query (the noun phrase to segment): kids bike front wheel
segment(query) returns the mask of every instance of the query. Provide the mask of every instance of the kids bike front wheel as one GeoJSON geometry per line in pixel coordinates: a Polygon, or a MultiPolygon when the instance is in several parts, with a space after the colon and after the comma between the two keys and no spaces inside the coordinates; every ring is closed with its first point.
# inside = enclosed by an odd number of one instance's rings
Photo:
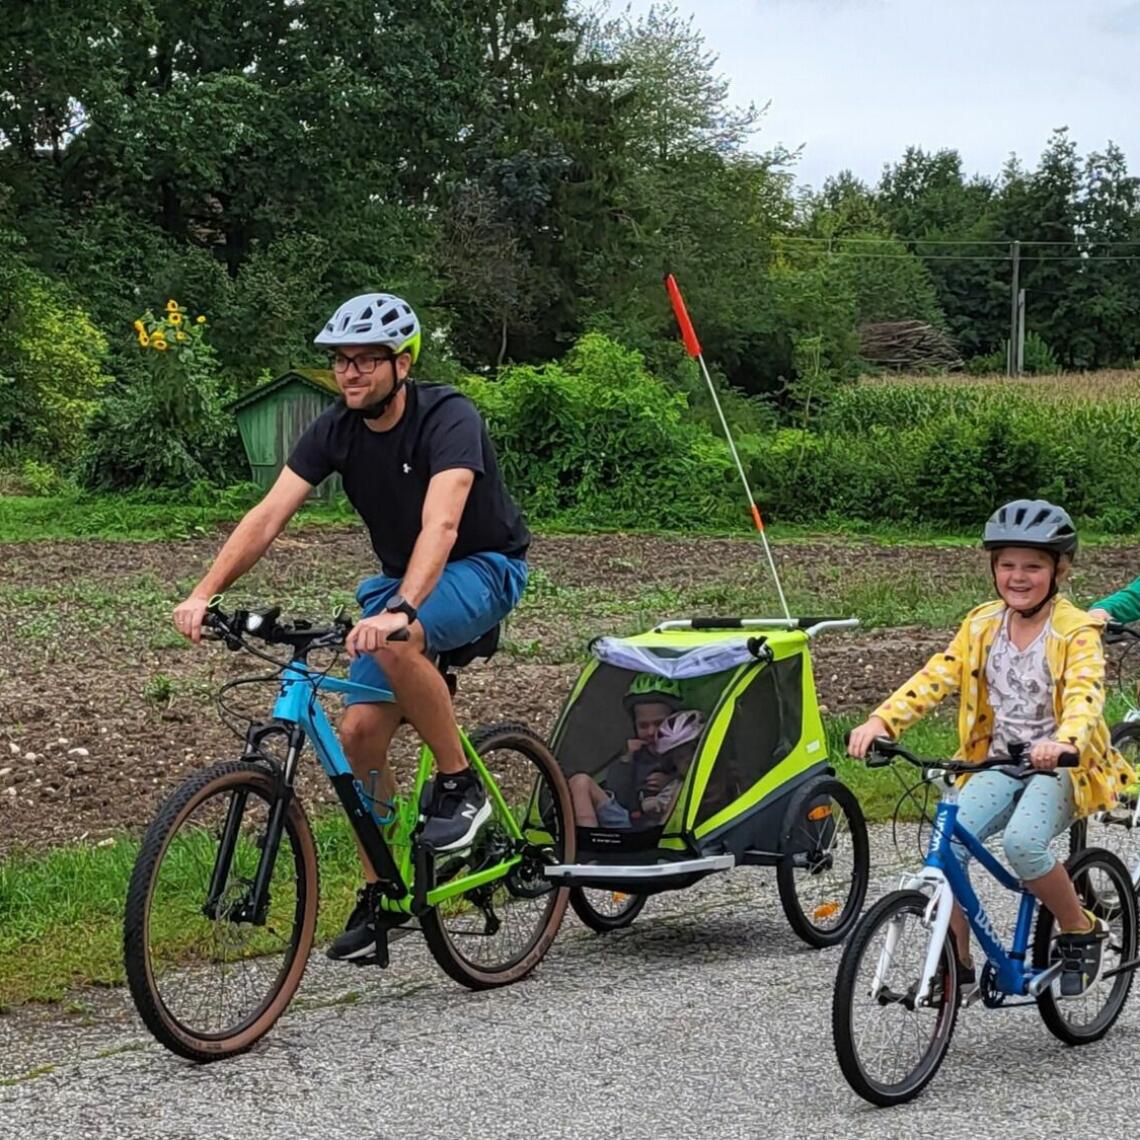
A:
{"type": "Polygon", "coordinates": [[[811,946],[824,947],[836,944],[845,938],[857,920],[864,901],[869,878],[869,845],[865,821],[857,798],[843,783],[831,777],[810,782],[793,793],[784,816],[780,863],[777,868],[777,881],[782,908],[794,932],[811,946]]]}
{"type": "Polygon", "coordinates": [[[581,921],[593,931],[604,934],[626,927],[639,915],[647,900],[647,895],[620,891],[576,887],[570,889],[570,904],[581,921]]]}
{"type": "MultiPolygon", "coordinates": [[[[1102,949],[1102,966],[1097,980],[1076,996],[1062,997],[1059,978],[1038,997],[1038,1008],[1045,1025],[1057,1038],[1070,1045],[1087,1044],[1103,1037],[1119,1017],[1129,994],[1133,979],[1133,968],[1116,970],[1135,960],[1137,953],[1137,903],[1129,873],[1118,857],[1103,848],[1090,847],[1071,857],[1067,866],[1082,906],[1103,920],[1110,930],[1102,949]]],[[[1056,961],[1055,940],[1059,932],[1054,916],[1043,906],[1039,913],[1034,934],[1033,961],[1037,969],[1044,969],[1056,961]]]]}
{"type": "Polygon", "coordinates": [[[246,1051],[273,1026],[288,1005],[302,978],[316,925],[318,894],[317,849],[300,801],[291,798],[276,838],[270,823],[278,796],[276,779],[261,765],[243,761],[222,762],[190,778],[166,801],[144,837],[129,884],[124,925],[125,968],[130,990],[141,1018],[158,1041],[174,1053],[198,1062],[214,1061],[246,1051]],[[266,887],[259,895],[255,885],[260,878],[266,887]]]}
{"type": "Polygon", "coordinates": [[[510,984],[526,976],[542,959],[558,931],[567,906],[569,887],[557,887],[544,875],[545,866],[573,861],[575,846],[574,818],[569,790],[555,758],[541,738],[520,724],[502,724],[479,729],[469,739],[500,795],[487,790],[494,809],[477,834],[469,851],[448,857],[446,874],[453,880],[478,873],[485,880],[472,889],[447,899],[422,915],[422,929],[432,955],[450,977],[475,990],[510,984]]]}
{"type": "Polygon", "coordinates": [[[840,1067],[851,1088],[866,1100],[880,1106],[898,1105],[916,1097],[935,1075],[947,1051],[956,1021],[959,997],[955,953],[951,938],[945,939],[930,996],[918,996],[931,933],[923,919],[930,899],[920,891],[896,891],[880,899],[864,916],[844,948],[835,987],[832,1014],[833,1038],[840,1067]]]}

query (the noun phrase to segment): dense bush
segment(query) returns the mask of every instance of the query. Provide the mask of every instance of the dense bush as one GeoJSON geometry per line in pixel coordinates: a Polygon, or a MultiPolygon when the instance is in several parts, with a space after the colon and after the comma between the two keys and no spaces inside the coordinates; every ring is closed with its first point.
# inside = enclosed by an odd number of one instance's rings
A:
{"type": "Polygon", "coordinates": [[[587,334],[558,365],[507,367],[495,381],[469,377],[462,385],[487,417],[508,484],[533,518],[573,527],[629,527],[674,529],[732,524],[743,515],[728,448],[691,414],[686,397],[648,374],[641,356],[598,334],[587,334]]]}
{"type": "Polygon", "coordinates": [[[18,460],[49,460],[55,463],[67,460],[79,450],[100,390],[112,379],[102,369],[107,342],[82,309],[74,303],[63,288],[8,255],[0,233],[0,451],[6,455],[9,465],[18,460]]]}

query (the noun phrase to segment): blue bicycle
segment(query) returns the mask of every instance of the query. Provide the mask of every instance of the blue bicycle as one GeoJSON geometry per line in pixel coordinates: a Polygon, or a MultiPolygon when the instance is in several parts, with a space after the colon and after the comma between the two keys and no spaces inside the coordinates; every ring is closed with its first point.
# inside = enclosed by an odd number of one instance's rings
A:
{"type": "MultiPolygon", "coordinates": [[[[961,999],[955,942],[948,932],[954,901],[959,902],[986,957],[974,996],[990,1009],[1035,1004],[1050,1032],[1069,1045],[1085,1044],[1100,1039],[1116,1021],[1126,1001],[1137,964],[1137,904],[1129,873],[1118,857],[1100,848],[1086,848],[1070,858],[1067,865],[1082,905],[1106,920],[1110,929],[1100,976],[1077,997],[1060,997],[1059,978],[1063,965],[1055,951],[1055,917],[1043,906],[1037,914],[1036,898],[958,820],[958,789],[944,780],[924,867],[904,880],[903,888],[884,896],[865,914],[848,941],[839,968],[833,1002],[833,1036],[840,1066],[850,1086],[869,1102],[886,1107],[912,1100],[936,1074],[951,1040],[961,999]],[[960,842],[1003,887],[1021,896],[1011,947],[1005,949],[966,875],[951,850],[951,840],[960,842]]],[[[868,766],[886,766],[897,757],[922,769],[938,769],[946,776],[998,767],[1016,779],[1044,775],[1023,761],[1020,753],[978,764],[920,759],[895,742],[880,738],[868,755],[868,766]]],[[[1075,766],[1078,757],[1070,753],[1061,766],[1075,766]]]]}
{"type": "MultiPolygon", "coordinates": [[[[130,989],[141,1017],[158,1040],[175,1053],[197,1061],[212,1061],[245,1051],[273,1026],[299,986],[316,930],[318,903],[317,842],[294,786],[304,745],[310,743],[379,879],[363,894],[379,933],[373,965],[387,966],[387,934],[417,923],[437,961],[451,977],[475,990],[509,984],[529,974],[551,945],[567,906],[568,891],[544,877],[547,865],[574,861],[573,805],[559,767],[543,741],[520,724],[501,724],[459,736],[493,809],[467,848],[438,853],[420,841],[420,807],[434,763],[424,745],[410,794],[385,800],[352,773],[319,699],[325,692],[391,701],[392,693],[329,676],[329,669],[309,664],[310,654],[341,650],[352,622],[340,619],[328,628],[279,621],[279,609],[228,614],[213,604],[205,626],[231,649],[243,649],[274,664],[273,672],[229,682],[218,699],[237,684],[271,681],[280,684],[269,720],[248,722],[241,758],[219,763],[190,777],[166,801],[144,836],[128,890],[124,929],[125,966],[130,989]],[[289,649],[289,660],[273,657],[251,642],[289,649]]],[[[470,646],[439,656],[438,666],[454,692],[454,668],[494,651],[497,629],[470,646]]]]}

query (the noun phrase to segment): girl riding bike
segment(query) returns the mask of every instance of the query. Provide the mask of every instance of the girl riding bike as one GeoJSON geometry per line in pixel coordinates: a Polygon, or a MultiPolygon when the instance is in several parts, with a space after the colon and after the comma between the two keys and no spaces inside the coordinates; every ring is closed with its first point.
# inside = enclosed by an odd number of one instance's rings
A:
{"type": "MultiPolygon", "coordinates": [[[[1077,819],[1114,806],[1118,793],[1136,779],[1130,767],[1111,746],[1104,716],[1104,662],[1098,622],[1057,593],[1077,550],[1077,534],[1067,512],[1043,500],[1017,500],[997,509],[985,526],[982,546],[990,552],[991,569],[999,598],[971,610],[948,649],[934,657],[884,702],[866,722],[850,733],[849,754],[862,759],[877,736],[896,737],[951,693],[960,692],[958,759],[975,763],[1008,753],[1011,742],[1032,741],[1029,757],[1034,767],[1051,774],[1063,752],[1077,751],[1080,767],[1057,772],[1055,778],[1016,780],[996,769],[969,776],[960,796],[959,821],[982,840],[1004,829],[1004,853],[1014,872],[1056,918],[1061,932],[1056,948],[1066,964],[1060,991],[1067,997],[1081,992],[1098,976],[1107,926],[1081,906],[1069,875],[1049,849],[1050,841],[1077,819]]],[[[960,985],[974,984],[968,921],[957,906],[951,922],[958,951],[960,985]]],[[[969,854],[956,843],[954,852],[965,867],[969,854]]]]}

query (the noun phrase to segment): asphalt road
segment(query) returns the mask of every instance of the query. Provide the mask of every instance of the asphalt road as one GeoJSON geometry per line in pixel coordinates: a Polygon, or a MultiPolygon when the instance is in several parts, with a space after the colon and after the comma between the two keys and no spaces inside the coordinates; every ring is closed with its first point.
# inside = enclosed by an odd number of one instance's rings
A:
{"type": "MultiPolygon", "coordinates": [[[[0,1016],[0,1135],[25,1140],[83,1136],[108,1140],[287,1137],[306,1138],[599,1137],[1000,1137],[1004,1140],[1091,1133],[1124,1137],[1136,1131],[1132,1090],[1140,1065],[1140,1007],[1135,996],[1106,1040],[1081,1049],[1067,1049],[1049,1035],[1034,1010],[964,1009],[944,1067],[918,1101],[898,1109],[874,1110],[849,1091],[834,1061],[829,1010],[840,950],[813,951],[800,944],[783,920],[770,871],[737,870],[681,892],[652,899],[632,928],[601,938],[569,918],[550,955],[530,979],[510,989],[472,995],[441,974],[417,934],[394,945],[390,971],[360,970],[314,957],[298,999],[270,1036],[247,1056],[201,1068],[172,1056],[151,1041],[119,991],[96,996],[85,1013],[0,1016]]],[[[898,870],[881,870],[876,889],[893,887],[898,870]]]]}

